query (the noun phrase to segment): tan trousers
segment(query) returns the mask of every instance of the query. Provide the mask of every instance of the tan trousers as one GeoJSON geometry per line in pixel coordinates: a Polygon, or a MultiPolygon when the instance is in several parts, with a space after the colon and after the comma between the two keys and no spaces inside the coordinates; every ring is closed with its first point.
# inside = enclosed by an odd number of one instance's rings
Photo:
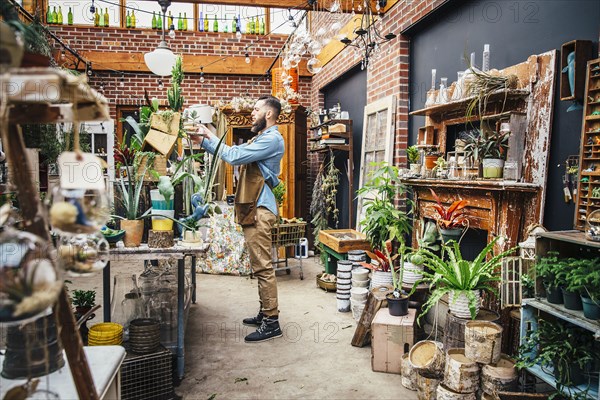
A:
{"type": "Polygon", "coordinates": [[[272,264],[271,229],[277,218],[274,214],[264,207],[257,207],[256,223],[251,226],[247,226],[243,227],[243,231],[250,257],[252,271],[258,282],[258,291],[263,314],[270,317],[278,315],[278,304],[277,283],[274,269],[272,264]]]}

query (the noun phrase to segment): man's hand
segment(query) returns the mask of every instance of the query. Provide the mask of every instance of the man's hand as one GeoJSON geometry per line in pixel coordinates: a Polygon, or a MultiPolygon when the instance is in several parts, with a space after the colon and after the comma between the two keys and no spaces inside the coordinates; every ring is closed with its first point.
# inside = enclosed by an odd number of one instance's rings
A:
{"type": "Polygon", "coordinates": [[[213,135],[211,131],[204,125],[200,124],[197,131],[195,132],[188,132],[188,134],[193,143],[201,144],[204,139],[210,139],[213,135]]]}

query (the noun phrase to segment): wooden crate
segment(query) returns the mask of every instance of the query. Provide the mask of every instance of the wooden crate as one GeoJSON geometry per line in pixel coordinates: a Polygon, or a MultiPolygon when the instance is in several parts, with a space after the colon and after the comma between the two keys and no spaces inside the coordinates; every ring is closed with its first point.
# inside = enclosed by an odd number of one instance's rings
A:
{"type": "Polygon", "coordinates": [[[353,229],[341,229],[337,230],[321,230],[319,233],[319,241],[325,245],[338,253],[346,253],[350,250],[370,250],[371,248],[369,243],[366,239],[365,235],[353,229]]]}
{"type": "Polygon", "coordinates": [[[390,315],[388,308],[381,308],[376,314],[372,322],[371,327],[372,371],[401,374],[401,359],[403,354],[408,352],[414,343],[414,325],[416,317],[416,309],[409,309],[408,315],[400,317],[390,315]]]}

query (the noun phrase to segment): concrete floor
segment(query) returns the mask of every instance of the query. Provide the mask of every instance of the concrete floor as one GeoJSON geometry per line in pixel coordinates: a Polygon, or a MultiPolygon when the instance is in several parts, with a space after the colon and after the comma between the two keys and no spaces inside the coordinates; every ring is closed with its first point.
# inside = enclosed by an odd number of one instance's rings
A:
{"type": "MultiPolygon", "coordinates": [[[[417,399],[416,392],[405,389],[401,384],[400,375],[375,372],[371,370],[371,347],[358,348],[349,345],[357,324],[350,313],[341,313],[337,311],[335,294],[326,292],[316,286],[315,277],[323,268],[310,258],[303,261],[304,280],[299,280],[299,270],[294,268],[289,276],[283,270],[277,273],[279,293],[280,321],[284,337],[257,344],[246,344],[243,337],[255,329],[241,324],[242,318],[256,314],[258,307],[257,281],[248,277],[197,274],[197,303],[191,306],[186,332],[185,348],[185,378],[175,391],[185,399],[350,399],[417,399]]],[[[94,288],[98,294],[97,303],[101,304],[101,279],[98,273],[98,279],[72,278],[71,289],[94,288]]],[[[112,273],[139,273],[142,267],[112,263],[112,273]]],[[[100,320],[101,311],[89,325],[100,320]]],[[[297,260],[290,260],[290,265],[296,265],[297,260]]]]}

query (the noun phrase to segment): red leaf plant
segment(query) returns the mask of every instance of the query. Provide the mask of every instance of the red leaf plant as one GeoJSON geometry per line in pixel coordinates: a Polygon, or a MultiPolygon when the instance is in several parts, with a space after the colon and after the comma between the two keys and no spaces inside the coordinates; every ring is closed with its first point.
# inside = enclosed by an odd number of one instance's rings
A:
{"type": "Polygon", "coordinates": [[[468,205],[468,201],[463,199],[454,201],[449,207],[445,207],[436,193],[430,187],[430,190],[437,204],[433,205],[438,214],[437,222],[440,228],[444,229],[461,228],[467,224],[468,220],[463,209],[468,205]]]}

